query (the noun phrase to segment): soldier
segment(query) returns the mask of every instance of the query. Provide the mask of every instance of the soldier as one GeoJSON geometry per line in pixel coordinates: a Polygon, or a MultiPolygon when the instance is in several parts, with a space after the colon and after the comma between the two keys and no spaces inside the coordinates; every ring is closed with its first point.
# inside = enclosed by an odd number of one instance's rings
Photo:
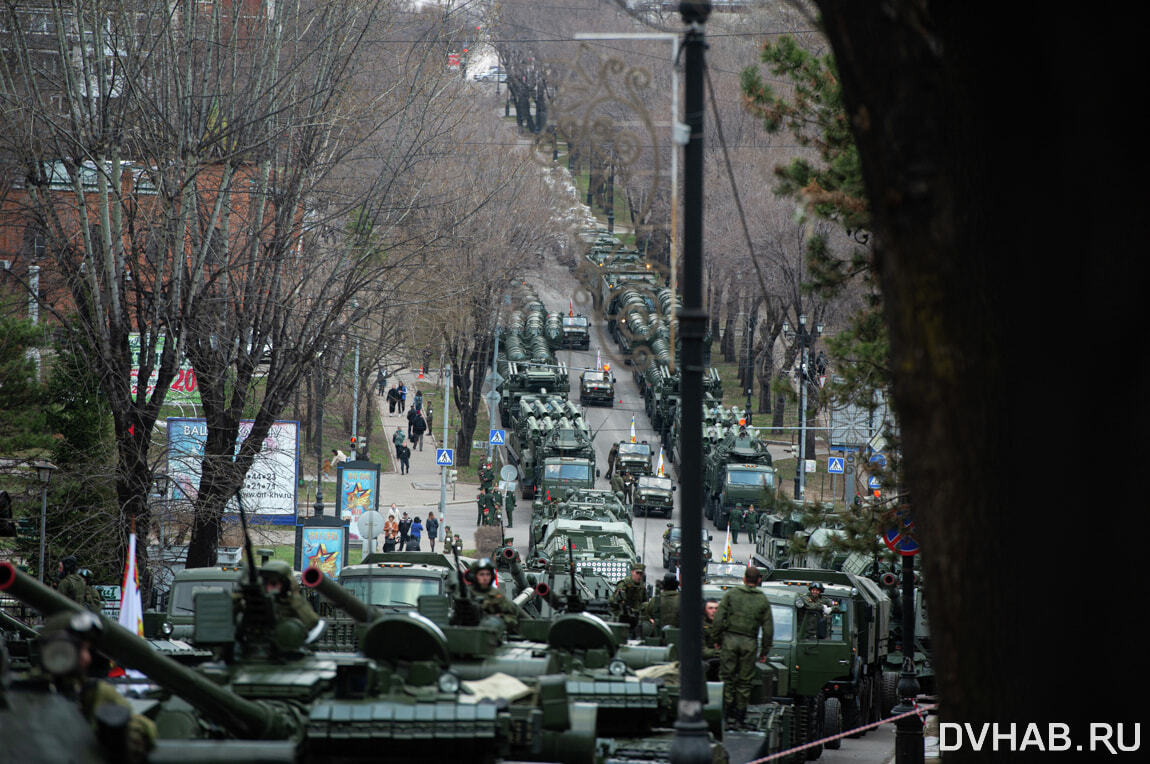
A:
{"type": "Polygon", "coordinates": [[[49,673],[58,692],[77,703],[82,713],[97,732],[101,722],[122,726],[123,736],[120,753],[126,761],[133,763],[146,761],[149,752],[154,746],[157,735],[156,727],[149,718],[131,713],[131,705],[108,682],[87,677],[87,672],[93,661],[92,648],[103,632],[103,624],[99,617],[89,612],[61,612],[48,617],[41,628],[39,637],[41,662],[44,670],[49,673]]]}
{"type": "Polygon", "coordinates": [[[743,509],[741,504],[738,504],[730,514],[729,519],[729,527],[733,544],[739,544],[738,535],[742,527],[743,509]]]}
{"type": "Polygon", "coordinates": [[[478,473],[482,488],[489,489],[493,488],[496,476],[492,468],[492,462],[486,462],[480,466],[478,473]]]}
{"type": "Polygon", "coordinates": [[[747,533],[748,541],[752,544],[756,544],[758,521],[758,516],[753,503],[744,511],[743,520],[743,530],[747,533]]]}
{"type": "Polygon", "coordinates": [[[516,506],[516,500],[515,493],[513,490],[504,491],[504,509],[506,517],[506,523],[507,527],[513,527],[513,512],[516,506]]]}
{"type": "Polygon", "coordinates": [[[614,617],[621,623],[631,624],[633,637],[637,631],[638,617],[647,599],[646,589],[643,582],[645,567],[643,563],[636,562],[631,565],[629,578],[620,580],[617,584],[609,603],[614,617]]]}
{"type": "Polygon", "coordinates": [[[503,596],[494,586],[495,568],[491,559],[485,557],[480,559],[472,570],[474,577],[473,591],[479,601],[479,608],[484,616],[497,616],[504,622],[508,632],[515,633],[518,629],[520,615],[517,607],[503,596]]]}
{"type": "Polygon", "coordinates": [[[823,596],[825,588],[821,582],[812,582],[809,586],[808,593],[799,598],[796,604],[803,609],[803,634],[805,639],[815,639],[817,635],[817,625],[819,621],[829,615],[835,603],[829,598],[823,596]]]}
{"type": "Polygon", "coordinates": [[[291,566],[283,560],[269,560],[260,568],[260,575],[266,592],[273,597],[277,616],[281,618],[294,618],[299,620],[310,633],[321,621],[310,605],[298,590],[291,566]]]}
{"type": "Polygon", "coordinates": [[[703,632],[703,657],[705,664],[707,681],[718,681],[718,677],[720,657],[720,645],[713,633],[715,616],[719,603],[714,599],[706,599],[704,607],[703,632]]]}
{"type": "Polygon", "coordinates": [[[100,612],[102,604],[99,596],[86,582],[84,578],[80,575],[78,561],[74,555],[68,555],[59,562],[57,574],[60,580],[57,590],[63,595],[82,605],[93,612],[100,612]]]}
{"type": "Polygon", "coordinates": [[[482,525],[488,525],[494,523],[494,516],[497,506],[495,502],[495,498],[490,492],[489,487],[483,485],[480,492],[477,496],[477,526],[482,525]]]}
{"type": "Polygon", "coordinates": [[[674,573],[666,573],[662,581],[660,594],[656,597],[651,599],[644,608],[649,622],[654,625],[656,630],[660,630],[665,626],[672,626],[677,628],[679,624],[680,603],[679,596],[679,582],[674,573]]]}
{"type": "Polygon", "coordinates": [[[759,589],[762,574],[757,567],[749,566],[744,573],[743,586],[728,590],[717,608],[711,637],[721,643],[720,660],[720,679],[724,684],[724,705],[730,726],[738,728],[744,724],[751,689],[756,678],[755,663],[760,657],[768,655],[773,641],[773,622],[769,601],[759,589]],[[761,645],[757,638],[761,629],[761,645]]]}

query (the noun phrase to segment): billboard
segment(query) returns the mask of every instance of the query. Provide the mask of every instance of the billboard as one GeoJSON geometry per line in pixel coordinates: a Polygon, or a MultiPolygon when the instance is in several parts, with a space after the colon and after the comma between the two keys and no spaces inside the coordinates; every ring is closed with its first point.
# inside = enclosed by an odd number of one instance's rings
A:
{"type": "Polygon", "coordinates": [[[305,567],[316,566],[332,579],[338,579],[340,570],[348,564],[346,558],[348,535],[348,530],[346,526],[329,527],[301,526],[300,533],[301,564],[305,567]]]}
{"type": "Polygon", "coordinates": [[[337,516],[348,521],[352,540],[361,540],[357,520],[364,511],[378,511],[379,498],[378,489],[380,464],[362,461],[341,463],[337,465],[337,516]]]}
{"type": "MultiPolygon", "coordinates": [[[[166,405],[175,405],[200,404],[196,374],[190,363],[181,357],[176,375],[164,400],[166,405]]],[[[129,336],[130,357],[132,362],[130,389],[132,397],[137,395],[140,367],[139,358],[141,350],[141,334],[132,332],[129,336]]],[[[146,395],[150,396],[154,390],[158,377],[159,360],[164,348],[165,338],[161,336],[157,339],[152,369],[147,384],[146,395]]]]}
{"type": "MultiPolygon", "coordinates": [[[[245,513],[254,519],[277,524],[296,524],[299,451],[298,445],[299,421],[276,421],[271,427],[245,479],[242,490],[245,513]]],[[[197,496],[207,433],[206,421],[202,418],[168,418],[167,423],[168,445],[168,473],[171,480],[171,499],[192,502],[197,496]]],[[[236,446],[236,450],[252,429],[253,420],[241,420],[236,446]]],[[[234,498],[228,504],[228,511],[234,513],[239,509],[234,498]]]]}

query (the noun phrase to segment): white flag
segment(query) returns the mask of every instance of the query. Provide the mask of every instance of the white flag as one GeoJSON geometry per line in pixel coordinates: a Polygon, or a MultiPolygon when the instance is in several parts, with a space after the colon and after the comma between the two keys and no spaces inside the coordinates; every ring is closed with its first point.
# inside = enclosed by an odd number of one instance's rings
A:
{"type": "Polygon", "coordinates": [[[630,427],[630,439],[631,443],[636,443],[635,416],[633,414],[630,427]]]}
{"type": "Polygon", "coordinates": [[[663,451],[661,446],[658,458],[656,475],[660,477],[664,477],[664,464],[663,451]]]}
{"type": "Polygon", "coordinates": [[[722,559],[721,562],[733,562],[733,556],[731,548],[730,533],[730,525],[728,521],[727,527],[726,538],[722,559]]]}
{"type": "Polygon", "coordinates": [[[121,597],[119,617],[119,624],[132,633],[143,637],[142,607],[138,583],[138,572],[136,560],[136,535],[133,531],[129,537],[129,550],[124,569],[124,574],[121,591],[121,597]]]}
{"type": "Polygon", "coordinates": [[[601,370],[602,368],[601,360],[600,355],[600,351],[601,350],[597,349],[596,362],[596,370],[601,370]]]}

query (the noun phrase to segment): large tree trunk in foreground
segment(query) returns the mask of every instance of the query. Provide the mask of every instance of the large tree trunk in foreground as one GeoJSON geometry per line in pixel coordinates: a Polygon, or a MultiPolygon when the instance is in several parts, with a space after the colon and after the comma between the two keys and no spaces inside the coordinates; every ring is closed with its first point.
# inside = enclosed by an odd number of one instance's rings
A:
{"type": "MultiPolygon", "coordinates": [[[[1043,383],[1044,370],[1059,367],[1067,347],[1065,305],[1078,306],[1082,316],[1104,316],[1108,326],[1136,327],[1135,299],[1140,288],[1122,258],[1132,243],[1144,240],[1143,216],[1118,173],[1138,153],[1136,99],[1122,91],[1118,72],[1139,70],[1133,31],[1096,37],[1075,30],[1073,17],[996,8],[993,17],[968,4],[873,3],[821,0],[871,198],[881,283],[891,335],[894,399],[901,423],[907,481],[922,546],[942,721],[1070,723],[1074,743],[1088,744],[1088,722],[1135,722],[1145,704],[1124,705],[1106,689],[1146,674],[1146,649],[1128,642],[1124,615],[1105,616],[1106,604],[1128,600],[1143,539],[1122,531],[1126,513],[1146,507],[1133,470],[1111,470],[1101,479],[1098,446],[1125,438],[1118,453],[1130,453],[1130,434],[1142,428],[1116,424],[1145,389],[1144,368],[1134,368],[1118,389],[1098,383],[1107,405],[1081,421],[1056,417],[1058,386],[1043,383]],[[1063,470],[1080,446],[1083,468],[1063,470]]],[[[1087,368],[1120,355],[1122,337],[1089,326],[1069,346],[1083,349],[1087,368]]],[[[974,753],[968,745],[946,760],[1017,760],[1019,755],[974,753]]]]}

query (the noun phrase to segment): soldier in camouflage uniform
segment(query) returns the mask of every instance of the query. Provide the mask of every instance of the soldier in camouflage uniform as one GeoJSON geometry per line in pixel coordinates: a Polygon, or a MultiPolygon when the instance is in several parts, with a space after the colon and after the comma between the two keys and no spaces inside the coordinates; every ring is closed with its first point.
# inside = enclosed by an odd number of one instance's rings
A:
{"type": "Polygon", "coordinates": [[[498,504],[496,498],[492,493],[489,488],[485,486],[481,489],[481,493],[477,496],[477,525],[491,525],[496,524],[496,515],[498,508],[498,504]]]}
{"type": "Polygon", "coordinates": [[[655,627],[656,631],[660,630],[665,626],[680,627],[680,600],[679,583],[674,573],[666,573],[662,581],[660,594],[649,601],[644,607],[644,614],[648,621],[655,627]]]}
{"type": "Polygon", "coordinates": [[[70,555],[65,557],[59,562],[57,575],[60,579],[58,587],[59,593],[80,604],[94,612],[100,612],[102,603],[98,594],[87,583],[84,578],[80,575],[78,561],[75,556],[70,555]]]}
{"type": "Polygon", "coordinates": [[[85,718],[91,723],[94,732],[98,731],[98,718],[108,719],[125,713],[119,710],[109,714],[110,707],[125,708],[129,714],[123,728],[123,759],[131,764],[145,762],[156,741],[157,731],[154,722],[143,716],[130,713],[131,705],[108,682],[88,677],[87,672],[93,661],[92,648],[103,632],[103,624],[99,617],[89,612],[61,612],[47,618],[39,631],[40,655],[44,670],[52,675],[53,684],[60,694],[76,702],[85,718]]]}
{"type": "Polygon", "coordinates": [[[491,489],[494,485],[496,476],[492,468],[491,462],[486,462],[479,467],[478,474],[482,489],[491,489]]]}
{"type": "Polygon", "coordinates": [[[646,566],[642,563],[632,563],[629,577],[618,582],[609,602],[610,607],[613,615],[618,622],[630,624],[633,636],[637,634],[638,629],[639,617],[647,600],[646,588],[643,581],[646,566]]]}
{"type": "Polygon", "coordinates": [[[812,582],[809,586],[808,594],[801,596],[796,604],[803,610],[802,617],[803,638],[808,639],[815,639],[817,635],[817,623],[830,613],[834,606],[833,600],[824,596],[825,586],[819,582],[812,582]]]}
{"type": "Polygon", "coordinates": [[[753,504],[744,511],[743,520],[743,528],[747,535],[748,541],[752,544],[756,543],[759,516],[753,504]]]}
{"type": "Polygon", "coordinates": [[[484,616],[497,616],[503,621],[509,633],[517,633],[520,617],[520,612],[516,605],[504,597],[494,585],[495,567],[490,558],[481,558],[472,570],[474,578],[473,592],[478,600],[479,609],[484,616]]]}
{"type": "Polygon", "coordinates": [[[294,618],[299,620],[310,633],[320,622],[317,615],[298,589],[291,566],[283,560],[269,560],[260,568],[260,575],[266,592],[274,597],[275,613],[281,618],[294,618]]]}
{"type": "Polygon", "coordinates": [[[742,528],[743,514],[742,504],[738,504],[729,516],[729,528],[731,536],[731,540],[733,544],[739,543],[738,534],[742,528]]]}
{"type": "Polygon", "coordinates": [[[723,683],[724,707],[729,723],[734,729],[743,726],[751,690],[757,677],[755,663],[760,657],[768,655],[773,641],[773,621],[769,602],[760,589],[761,573],[756,566],[746,568],[743,585],[727,591],[717,609],[711,636],[721,642],[720,661],[720,679],[723,683]],[[761,647],[757,637],[762,630],[761,647]]]}
{"type": "Polygon", "coordinates": [[[714,620],[719,603],[716,599],[706,599],[704,607],[704,614],[702,638],[703,647],[702,654],[706,669],[706,681],[718,681],[719,676],[720,646],[719,641],[714,635],[714,620]]]}
{"type": "Polygon", "coordinates": [[[509,490],[504,492],[504,508],[506,523],[507,527],[513,527],[513,512],[516,506],[515,490],[509,490]]]}

